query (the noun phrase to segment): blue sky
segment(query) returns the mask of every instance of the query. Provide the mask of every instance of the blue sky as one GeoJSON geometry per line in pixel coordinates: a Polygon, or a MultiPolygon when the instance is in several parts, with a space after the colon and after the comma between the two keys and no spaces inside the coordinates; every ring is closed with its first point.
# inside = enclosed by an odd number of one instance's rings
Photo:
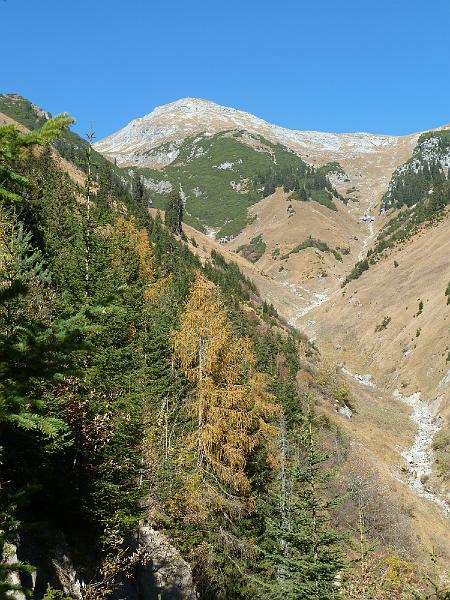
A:
{"type": "Polygon", "coordinates": [[[134,118],[150,112],[155,106],[188,96],[205,98],[246,111],[285,127],[334,131],[369,131],[377,133],[402,134],[434,127],[450,121],[450,0],[221,0],[0,0],[0,21],[2,25],[2,46],[0,62],[0,91],[20,93],[53,113],[67,111],[77,119],[76,130],[83,135],[92,121],[98,139],[113,132],[134,118]]]}

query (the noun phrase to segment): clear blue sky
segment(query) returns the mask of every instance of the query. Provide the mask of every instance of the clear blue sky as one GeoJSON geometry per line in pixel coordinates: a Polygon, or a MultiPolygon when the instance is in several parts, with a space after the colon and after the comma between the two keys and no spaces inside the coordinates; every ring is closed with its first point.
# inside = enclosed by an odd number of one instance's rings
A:
{"type": "Polygon", "coordinates": [[[450,122],[450,0],[124,0],[0,0],[1,45],[0,72],[0,91],[20,93],[53,113],[68,111],[77,119],[76,131],[84,133],[92,121],[98,138],[113,132],[134,118],[150,112],[155,106],[188,96],[204,98],[251,112],[269,121],[289,128],[400,134],[430,128],[450,122]]]}

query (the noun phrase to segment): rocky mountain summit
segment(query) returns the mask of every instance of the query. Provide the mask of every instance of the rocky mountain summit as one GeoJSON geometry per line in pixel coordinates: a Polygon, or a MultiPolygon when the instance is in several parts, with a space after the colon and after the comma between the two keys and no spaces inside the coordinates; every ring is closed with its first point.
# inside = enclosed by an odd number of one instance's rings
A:
{"type": "Polygon", "coordinates": [[[378,135],[361,132],[355,133],[333,133],[291,130],[269,123],[249,113],[223,106],[210,101],[193,98],[186,98],[156,108],[144,117],[133,120],[121,130],[95,143],[96,150],[109,157],[117,160],[119,165],[136,165],[150,167],[158,163],[148,152],[164,144],[171,143],[163,164],[167,164],[177,158],[177,144],[187,137],[206,131],[211,134],[232,130],[243,130],[255,135],[261,135],[274,143],[279,143],[307,157],[310,151],[321,154],[333,154],[340,157],[354,157],[373,154],[396,146],[399,140],[397,136],[378,135]]]}

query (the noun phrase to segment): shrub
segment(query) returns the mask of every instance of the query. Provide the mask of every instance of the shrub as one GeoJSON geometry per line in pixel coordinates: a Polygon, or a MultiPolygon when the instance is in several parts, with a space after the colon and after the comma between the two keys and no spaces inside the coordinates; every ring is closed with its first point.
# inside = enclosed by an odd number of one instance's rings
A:
{"type": "Polygon", "coordinates": [[[387,327],[391,321],[391,317],[385,316],[383,320],[380,324],[375,327],[375,332],[380,332],[385,329],[387,328],[387,327]]]}
{"type": "Polygon", "coordinates": [[[369,262],[367,258],[356,263],[356,264],[350,273],[345,279],[341,287],[345,287],[351,280],[356,279],[360,277],[364,271],[368,270],[369,266],[369,262]]]}

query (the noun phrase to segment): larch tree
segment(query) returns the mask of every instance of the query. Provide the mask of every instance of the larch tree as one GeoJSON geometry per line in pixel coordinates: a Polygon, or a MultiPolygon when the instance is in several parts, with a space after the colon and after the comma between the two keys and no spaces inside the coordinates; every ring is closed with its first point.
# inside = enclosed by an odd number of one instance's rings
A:
{"type": "Polygon", "coordinates": [[[190,437],[191,447],[195,453],[194,469],[199,479],[212,493],[212,497],[218,505],[229,500],[240,505],[249,503],[251,496],[251,483],[246,469],[248,458],[257,446],[273,439],[276,433],[275,427],[270,423],[270,417],[277,409],[273,402],[273,396],[265,390],[269,380],[262,374],[254,371],[255,358],[248,339],[238,338],[234,335],[227,315],[221,304],[218,289],[199,271],[184,308],[179,329],[173,333],[174,352],[187,378],[194,384],[195,393],[191,408],[195,416],[195,429],[190,437]]]}

